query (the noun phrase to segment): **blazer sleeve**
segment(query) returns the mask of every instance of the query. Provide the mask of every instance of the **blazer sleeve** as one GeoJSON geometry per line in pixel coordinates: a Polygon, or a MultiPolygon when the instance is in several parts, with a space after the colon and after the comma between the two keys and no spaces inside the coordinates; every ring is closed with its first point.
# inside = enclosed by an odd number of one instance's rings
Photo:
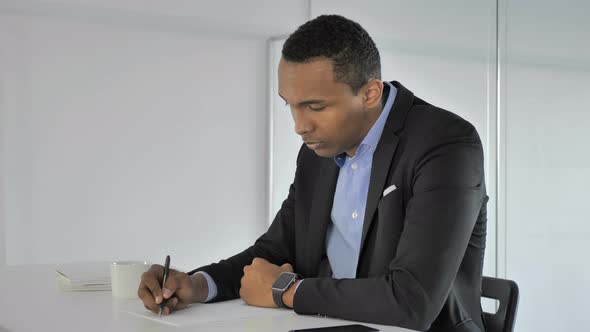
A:
{"type": "MultiPolygon", "coordinates": [[[[242,252],[213,264],[202,266],[187,273],[191,275],[198,271],[203,271],[209,274],[216,284],[217,288],[217,296],[208,302],[215,302],[239,298],[240,281],[244,274],[243,269],[245,266],[251,264],[252,260],[257,257],[263,258],[272,263],[278,265],[289,263],[293,264],[295,248],[294,243],[294,200],[296,189],[295,185],[296,179],[290,187],[288,196],[283,202],[269,229],[260,237],[256,241],[253,245],[242,252]]],[[[297,167],[301,156],[303,147],[302,145],[297,158],[297,167]]],[[[296,171],[296,178],[299,171],[296,171]]]]}
{"type": "Polygon", "coordinates": [[[386,274],[374,277],[354,279],[306,278],[297,290],[294,300],[294,310],[301,314],[317,314],[351,320],[399,326],[415,330],[427,330],[440,312],[449,293],[464,255],[482,205],[486,198],[484,181],[482,144],[472,124],[462,121],[458,125],[430,135],[429,141],[415,157],[412,196],[407,202],[404,226],[395,257],[390,263],[386,274]]]}

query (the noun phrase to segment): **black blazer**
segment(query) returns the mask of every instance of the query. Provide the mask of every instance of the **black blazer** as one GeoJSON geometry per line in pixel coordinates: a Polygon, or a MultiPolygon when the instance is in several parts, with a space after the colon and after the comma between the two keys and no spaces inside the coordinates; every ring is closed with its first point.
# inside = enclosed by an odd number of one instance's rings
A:
{"type": "Polygon", "coordinates": [[[211,275],[218,287],[217,301],[238,298],[243,268],[257,256],[278,265],[289,262],[305,279],[295,294],[294,311],[300,314],[317,314],[351,320],[399,326],[422,331],[484,331],[480,298],[486,231],[486,204],[488,199],[485,189],[482,145],[476,130],[471,124],[454,114],[431,105],[415,96],[398,82],[394,82],[398,92],[374,154],[356,279],[332,279],[326,252],[326,235],[339,169],[333,159],[319,157],[304,145],[299,152],[295,177],[288,196],[268,230],[250,248],[228,259],[193,270],[189,274],[202,270],[211,275]],[[396,184],[397,189],[383,197],[384,189],[396,184]]]}

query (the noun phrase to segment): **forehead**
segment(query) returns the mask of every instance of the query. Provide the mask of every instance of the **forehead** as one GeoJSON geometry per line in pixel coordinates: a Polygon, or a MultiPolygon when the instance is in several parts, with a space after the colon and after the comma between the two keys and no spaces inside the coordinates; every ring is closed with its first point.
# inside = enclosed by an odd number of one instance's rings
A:
{"type": "Polygon", "coordinates": [[[296,63],[287,61],[281,58],[278,70],[279,92],[289,103],[295,103],[307,99],[326,98],[339,96],[347,93],[350,89],[348,85],[343,83],[334,81],[332,65],[331,61],[326,59],[320,59],[304,63],[296,63]]]}

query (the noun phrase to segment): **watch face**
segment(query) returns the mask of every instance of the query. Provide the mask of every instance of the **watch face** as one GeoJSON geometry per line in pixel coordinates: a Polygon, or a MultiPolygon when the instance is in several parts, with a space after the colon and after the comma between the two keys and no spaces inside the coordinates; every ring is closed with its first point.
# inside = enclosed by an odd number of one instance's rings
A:
{"type": "Polygon", "coordinates": [[[296,275],[292,273],[282,273],[278,279],[275,282],[272,287],[272,288],[276,289],[283,290],[289,286],[292,281],[292,280],[296,278],[296,275]]]}

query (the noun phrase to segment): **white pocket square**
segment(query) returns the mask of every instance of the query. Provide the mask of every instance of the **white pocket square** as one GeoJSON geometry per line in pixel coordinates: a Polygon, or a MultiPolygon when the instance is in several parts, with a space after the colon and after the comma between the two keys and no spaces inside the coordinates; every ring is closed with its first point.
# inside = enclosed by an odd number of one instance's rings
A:
{"type": "Polygon", "coordinates": [[[390,186],[384,190],[383,195],[383,197],[387,195],[397,189],[398,188],[394,185],[392,185],[390,186]]]}

